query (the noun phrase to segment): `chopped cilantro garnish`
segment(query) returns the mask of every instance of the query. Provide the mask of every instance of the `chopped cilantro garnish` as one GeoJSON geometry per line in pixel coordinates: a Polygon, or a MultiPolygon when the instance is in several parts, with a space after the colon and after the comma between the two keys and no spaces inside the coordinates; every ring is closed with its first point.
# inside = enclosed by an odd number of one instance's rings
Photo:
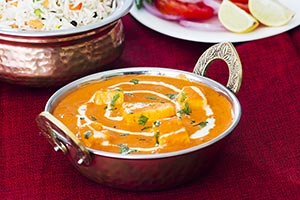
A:
{"type": "Polygon", "coordinates": [[[132,97],[134,97],[134,94],[132,93],[125,93],[125,95],[132,97]]]}
{"type": "Polygon", "coordinates": [[[201,126],[199,127],[203,128],[209,123],[206,121],[204,122],[200,122],[194,125],[195,126],[201,126]]]}
{"type": "Polygon", "coordinates": [[[174,99],[177,97],[177,94],[164,94],[167,96],[171,99],[173,100],[174,99]]]}
{"type": "Polygon", "coordinates": [[[147,129],[151,128],[151,126],[146,126],[141,129],[143,131],[147,129]]]}
{"type": "Polygon", "coordinates": [[[184,108],[182,110],[178,111],[180,114],[184,114],[189,115],[192,111],[189,106],[188,102],[186,102],[184,108]]]}
{"type": "Polygon", "coordinates": [[[160,132],[158,130],[154,135],[156,143],[156,145],[159,145],[159,138],[160,132]]]}
{"type": "Polygon", "coordinates": [[[180,102],[184,102],[187,98],[186,94],[187,93],[183,92],[182,91],[181,96],[180,102]]]}
{"type": "Polygon", "coordinates": [[[125,155],[127,155],[133,152],[137,152],[137,150],[135,149],[131,149],[127,146],[129,145],[123,144],[118,144],[116,145],[120,147],[120,154],[125,155]]]}
{"type": "Polygon", "coordinates": [[[142,115],[139,117],[138,124],[143,125],[145,125],[148,120],[148,117],[147,117],[143,115],[142,115]]]}
{"type": "MultiPolygon", "coordinates": [[[[135,0],[135,2],[137,9],[140,9],[144,6],[143,1],[144,0],[135,0]]],[[[152,4],[153,2],[153,0],[145,0],[148,4],[152,4]]]]}
{"type": "Polygon", "coordinates": [[[144,98],[152,100],[159,100],[159,98],[152,96],[145,96],[144,98]]]}
{"type": "Polygon", "coordinates": [[[129,81],[134,84],[139,84],[139,80],[137,79],[133,79],[129,81]]]}
{"type": "Polygon", "coordinates": [[[112,98],[110,105],[113,107],[115,106],[116,102],[120,96],[120,93],[116,93],[112,98]]]}
{"type": "Polygon", "coordinates": [[[86,131],[84,134],[84,138],[86,139],[90,139],[88,138],[92,135],[92,131],[90,130],[86,131]]]}

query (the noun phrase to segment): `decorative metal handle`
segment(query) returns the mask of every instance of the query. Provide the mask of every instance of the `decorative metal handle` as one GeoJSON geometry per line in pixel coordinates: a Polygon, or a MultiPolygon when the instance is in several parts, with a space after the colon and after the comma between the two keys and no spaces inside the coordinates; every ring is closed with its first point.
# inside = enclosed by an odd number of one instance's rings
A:
{"type": "Polygon", "coordinates": [[[65,155],[69,154],[71,157],[71,159],[78,163],[80,165],[84,163],[84,164],[89,165],[91,161],[91,157],[89,152],[84,146],[81,142],[64,124],[51,114],[49,112],[43,111],[45,112],[40,113],[36,119],[37,124],[44,135],[53,146],[55,151],[61,150],[65,155]]]}
{"type": "Polygon", "coordinates": [[[232,44],[228,42],[224,42],[224,43],[217,44],[212,46],[203,53],[198,60],[194,68],[193,72],[199,75],[204,76],[205,76],[208,68],[212,62],[219,59],[225,61],[229,69],[229,76],[228,81],[226,87],[232,91],[233,93],[237,94],[240,88],[242,80],[242,65],[239,57],[237,52],[235,48],[232,44]]]}

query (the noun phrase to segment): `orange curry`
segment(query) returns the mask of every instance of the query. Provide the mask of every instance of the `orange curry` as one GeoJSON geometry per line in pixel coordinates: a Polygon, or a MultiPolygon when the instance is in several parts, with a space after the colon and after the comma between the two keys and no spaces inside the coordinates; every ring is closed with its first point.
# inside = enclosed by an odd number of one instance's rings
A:
{"type": "Polygon", "coordinates": [[[175,78],[147,75],[127,75],[123,76],[113,77],[102,81],[89,83],[77,89],[61,100],[55,108],[53,114],[67,126],[82,142],[87,147],[99,150],[124,154],[151,154],[175,151],[191,147],[208,141],[218,136],[231,125],[233,119],[232,112],[232,105],[224,95],[200,83],[188,81],[185,77],[175,78]]]}

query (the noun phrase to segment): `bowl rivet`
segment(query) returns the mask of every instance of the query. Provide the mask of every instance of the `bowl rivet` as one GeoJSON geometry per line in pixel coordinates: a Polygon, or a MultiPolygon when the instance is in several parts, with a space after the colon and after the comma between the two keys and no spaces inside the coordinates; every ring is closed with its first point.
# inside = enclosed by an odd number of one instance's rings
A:
{"type": "Polygon", "coordinates": [[[57,153],[60,149],[60,147],[59,146],[55,146],[54,149],[57,153]]]}
{"type": "Polygon", "coordinates": [[[84,161],[84,158],[80,158],[77,162],[80,166],[84,161]]]}

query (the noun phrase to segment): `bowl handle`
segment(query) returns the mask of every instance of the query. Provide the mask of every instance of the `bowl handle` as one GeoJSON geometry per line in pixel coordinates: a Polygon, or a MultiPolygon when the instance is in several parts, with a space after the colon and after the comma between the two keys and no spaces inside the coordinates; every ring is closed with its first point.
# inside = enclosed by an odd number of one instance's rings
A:
{"type": "Polygon", "coordinates": [[[39,113],[36,119],[37,124],[40,129],[42,133],[53,147],[55,151],[61,150],[65,155],[69,153],[69,154],[74,162],[80,165],[84,163],[84,164],[89,165],[91,162],[91,156],[88,150],[84,146],[78,138],[59,120],[50,113],[46,111],[39,113]]]}
{"type": "Polygon", "coordinates": [[[224,43],[215,44],[209,48],[201,55],[196,64],[193,71],[195,73],[202,76],[205,76],[208,68],[212,62],[219,59],[225,61],[229,69],[229,76],[228,81],[226,87],[232,91],[233,93],[237,94],[240,88],[242,80],[242,65],[240,59],[236,50],[232,43],[228,42],[224,42],[224,43]]]}

